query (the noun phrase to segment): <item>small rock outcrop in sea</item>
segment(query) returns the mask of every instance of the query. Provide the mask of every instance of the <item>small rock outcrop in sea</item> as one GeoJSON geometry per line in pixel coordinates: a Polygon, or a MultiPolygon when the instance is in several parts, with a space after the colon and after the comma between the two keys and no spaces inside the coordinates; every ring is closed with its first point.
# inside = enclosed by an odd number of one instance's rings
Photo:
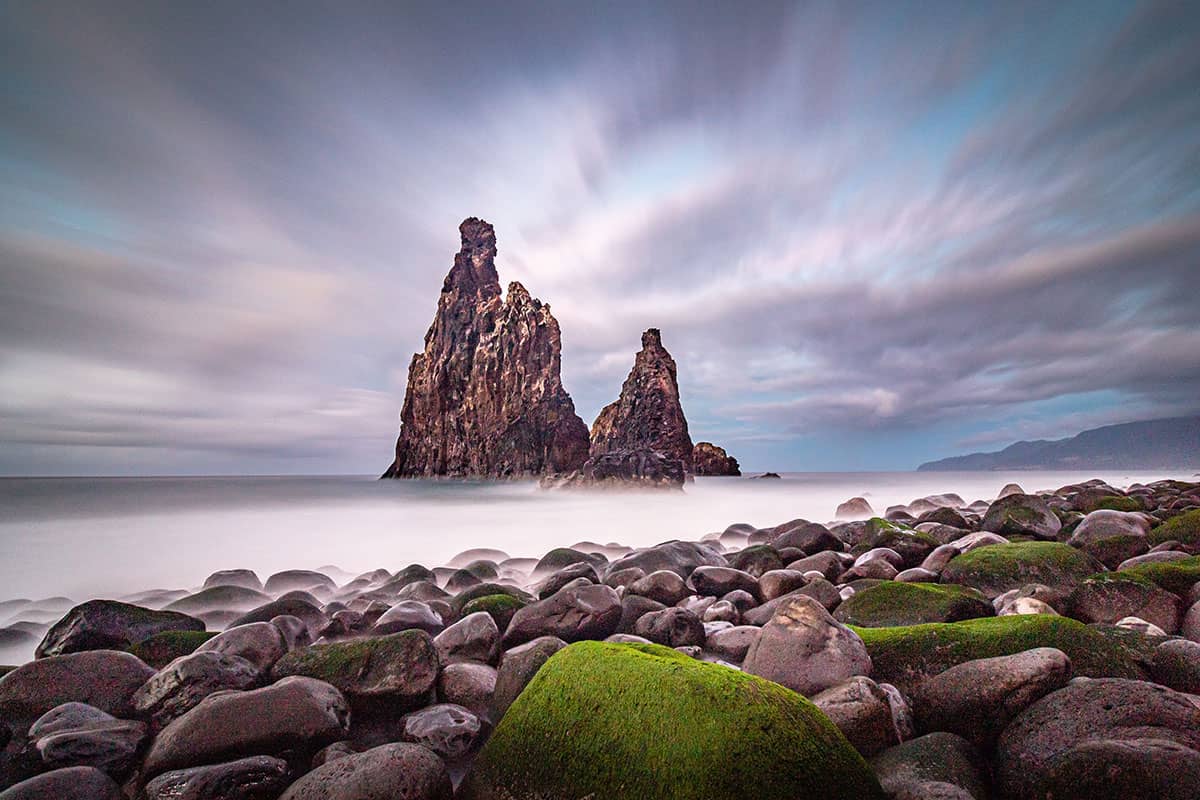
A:
{"type": "Polygon", "coordinates": [[[549,306],[532,297],[520,283],[512,282],[503,298],[494,260],[497,251],[494,227],[482,220],[470,217],[460,225],[462,246],[443,285],[435,318],[425,337],[425,350],[412,357],[394,462],[382,476],[389,478],[454,476],[463,477],[512,478],[579,469],[588,456],[588,433],[560,379],[561,332],[549,306]]]}
{"type": "Polygon", "coordinates": [[[697,442],[693,449],[693,464],[694,474],[700,476],[740,476],[741,472],[737,459],[729,455],[724,448],[709,442],[697,442]]]}

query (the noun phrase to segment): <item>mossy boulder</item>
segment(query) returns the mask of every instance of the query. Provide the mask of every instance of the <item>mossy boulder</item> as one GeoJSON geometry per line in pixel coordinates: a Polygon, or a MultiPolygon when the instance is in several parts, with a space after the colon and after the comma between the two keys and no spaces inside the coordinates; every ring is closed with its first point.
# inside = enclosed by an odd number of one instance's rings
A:
{"type": "Polygon", "coordinates": [[[833,724],[809,701],[780,685],[722,666],[700,662],[662,646],[614,644],[588,641],[566,647],[550,658],[505,714],[462,787],[461,796],[470,800],[536,797],[540,800],[651,797],[661,800],[726,800],[819,797],[823,800],[883,798],[874,773],[833,724]]]}
{"type": "Polygon", "coordinates": [[[357,714],[387,713],[419,707],[432,699],[439,672],[439,660],[431,636],[422,630],[408,629],[397,633],[311,646],[292,651],[277,661],[272,670],[273,679],[277,681],[288,676],[304,676],[325,681],[340,690],[357,714]]]}
{"type": "Polygon", "coordinates": [[[528,604],[518,598],[507,594],[494,594],[475,598],[463,605],[460,614],[463,618],[480,611],[488,613],[496,624],[502,634],[505,630],[515,613],[528,604]]]}
{"type": "Polygon", "coordinates": [[[190,654],[207,641],[216,636],[217,632],[203,631],[167,631],[155,635],[141,641],[128,648],[129,652],[156,669],[160,669],[173,660],[178,657],[190,654]]]}
{"type": "Polygon", "coordinates": [[[95,599],[76,606],[50,628],[36,649],[36,657],[40,658],[101,649],[124,650],[136,643],[163,631],[182,630],[204,631],[206,625],[200,620],[178,612],[158,611],[113,600],[95,599]]]}
{"type": "Polygon", "coordinates": [[[942,572],[941,583],[964,585],[976,589],[991,599],[1007,591],[1033,583],[1043,584],[1066,594],[1082,579],[1103,569],[1103,565],[1091,556],[1064,543],[1052,542],[1025,541],[979,547],[952,559],[942,572]]]}
{"type": "Polygon", "coordinates": [[[1148,538],[1153,546],[1167,541],[1178,541],[1191,552],[1195,552],[1200,549],[1200,509],[1195,509],[1183,513],[1169,519],[1151,530],[1148,538]]]}
{"type": "Polygon", "coordinates": [[[872,677],[877,681],[891,683],[910,693],[930,677],[966,661],[1014,654],[1035,648],[1052,647],[1067,653],[1076,676],[1134,678],[1143,678],[1136,654],[1116,641],[1073,619],[1048,615],[1014,615],[953,622],[886,628],[854,628],[865,643],[873,665],[872,677]]]}
{"type": "Polygon", "coordinates": [[[839,622],[865,627],[888,627],[940,622],[952,622],[995,615],[995,608],[982,593],[968,587],[951,584],[913,583],[885,581],[863,591],[858,592],[842,602],[835,611],[834,616],[839,622]]]}
{"type": "Polygon", "coordinates": [[[1102,498],[1095,502],[1093,508],[1088,510],[1111,510],[1127,512],[1134,512],[1146,510],[1143,503],[1138,497],[1115,495],[1110,495],[1102,498]]]}
{"type": "Polygon", "coordinates": [[[1180,596],[1185,596],[1194,584],[1200,581],[1200,555],[1173,561],[1163,562],[1149,562],[1113,572],[1094,575],[1094,579],[1123,579],[1148,581],[1180,596]]]}

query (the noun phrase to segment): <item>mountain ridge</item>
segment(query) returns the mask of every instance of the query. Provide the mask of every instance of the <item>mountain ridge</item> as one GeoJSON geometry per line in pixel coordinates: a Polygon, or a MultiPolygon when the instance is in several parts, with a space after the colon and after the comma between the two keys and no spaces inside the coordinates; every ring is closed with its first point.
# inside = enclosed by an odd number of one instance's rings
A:
{"type": "Polygon", "coordinates": [[[1055,440],[1019,441],[999,451],[973,453],[922,463],[916,471],[1062,469],[1130,469],[1200,467],[1200,415],[1121,423],[1085,430],[1071,437],[1055,440]]]}

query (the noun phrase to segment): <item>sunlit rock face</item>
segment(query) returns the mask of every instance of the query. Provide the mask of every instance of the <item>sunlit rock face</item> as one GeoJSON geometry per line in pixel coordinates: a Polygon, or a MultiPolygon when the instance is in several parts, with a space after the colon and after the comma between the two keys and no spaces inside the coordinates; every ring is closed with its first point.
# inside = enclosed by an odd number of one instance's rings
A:
{"type": "Polygon", "coordinates": [[[394,462],[382,476],[392,478],[452,476],[457,477],[513,478],[579,469],[588,456],[588,433],[560,379],[561,343],[559,326],[547,305],[534,298],[517,282],[511,283],[504,298],[494,263],[497,250],[494,228],[482,219],[469,218],[460,225],[461,248],[443,285],[435,317],[425,337],[425,350],[412,358],[394,462]]]}
{"type": "Polygon", "coordinates": [[[675,361],[663,346],[659,329],[650,328],[642,336],[642,349],[637,353],[634,365],[623,385],[619,399],[603,409],[592,426],[590,455],[592,459],[611,453],[648,450],[661,453],[668,458],[681,461],[686,474],[693,472],[693,446],[680,400],[675,361]]]}

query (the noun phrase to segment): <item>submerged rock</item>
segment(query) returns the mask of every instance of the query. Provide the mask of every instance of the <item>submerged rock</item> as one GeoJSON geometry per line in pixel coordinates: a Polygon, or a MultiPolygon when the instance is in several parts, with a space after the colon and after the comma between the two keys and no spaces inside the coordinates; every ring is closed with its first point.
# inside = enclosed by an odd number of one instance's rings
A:
{"type": "Polygon", "coordinates": [[[504,299],[494,264],[497,242],[492,225],[471,217],[460,225],[461,247],[444,282],[435,318],[425,337],[425,349],[412,358],[394,461],[384,474],[386,478],[434,476],[516,477],[579,469],[588,455],[588,433],[560,379],[560,330],[549,306],[531,297],[520,283],[511,283],[504,299]]]}

